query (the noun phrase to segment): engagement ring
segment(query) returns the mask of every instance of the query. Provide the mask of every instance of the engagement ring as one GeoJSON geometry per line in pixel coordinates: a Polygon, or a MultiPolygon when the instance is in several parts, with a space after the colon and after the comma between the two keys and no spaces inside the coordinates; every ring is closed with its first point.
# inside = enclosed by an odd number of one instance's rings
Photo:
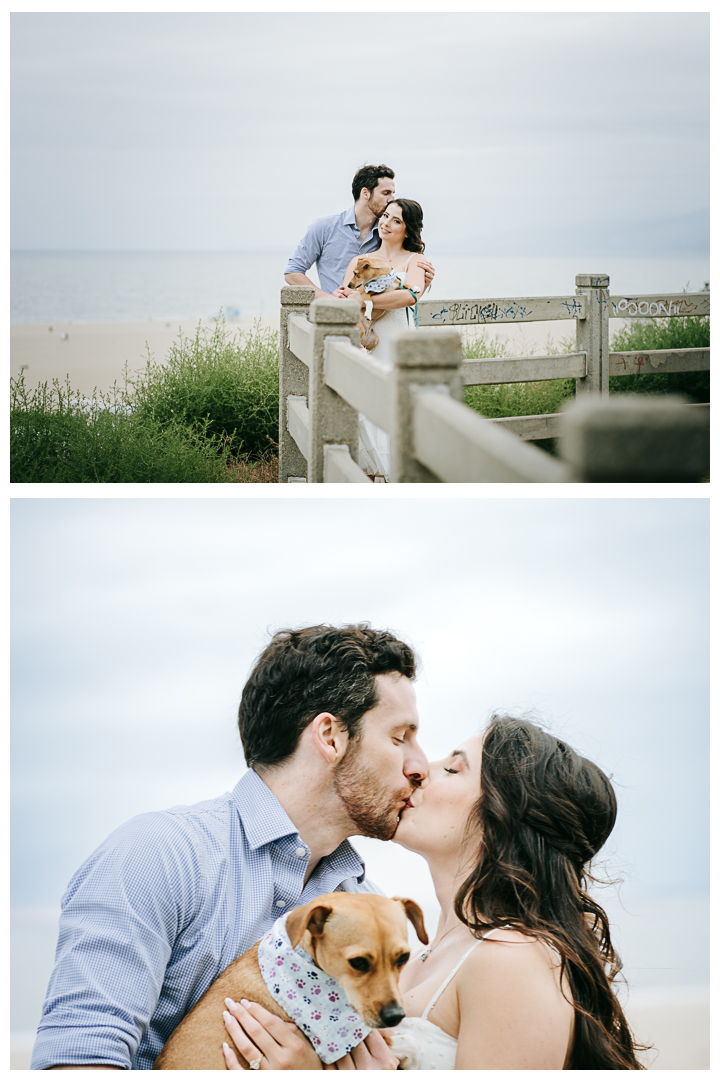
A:
{"type": "Polygon", "coordinates": [[[249,1068],[253,1070],[259,1069],[261,1064],[262,1056],[249,1062],[249,1068]]]}

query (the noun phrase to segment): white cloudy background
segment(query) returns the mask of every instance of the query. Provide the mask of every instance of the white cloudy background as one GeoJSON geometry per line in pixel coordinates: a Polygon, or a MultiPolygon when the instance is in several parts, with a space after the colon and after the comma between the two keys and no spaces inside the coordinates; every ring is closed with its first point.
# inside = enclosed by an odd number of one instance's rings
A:
{"type": "Polygon", "coordinates": [[[398,191],[424,204],[427,234],[438,254],[562,256],[586,252],[630,256],[706,253],[708,244],[709,18],[708,13],[393,13],[369,10],[362,13],[112,13],[22,13],[11,16],[13,247],[17,249],[208,250],[285,250],[313,218],[349,206],[351,176],[365,162],[390,164],[397,171],[398,191]]]}
{"type": "MultiPolygon", "coordinates": [[[[51,965],[58,902],[72,873],[108,832],[128,817],[146,810],[206,799],[232,787],[245,769],[234,716],[247,672],[272,630],[289,625],[366,620],[404,635],[419,651],[424,665],[418,688],[423,744],[433,759],[482,726],[493,710],[532,710],[613,776],[620,804],[619,823],[608,847],[608,871],[624,875],[623,909],[613,888],[605,894],[625,947],[629,978],[640,986],[704,983],[707,978],[708,810],[707,613],[708,502],[703,499],[301,499],[13,499],[13,900],[16,936],[15,1028],[32,1029],[51,965]],[[668,938],[668,922],[683,921],[683,939],[668,938]]],[[[436,910],[423,861],[395,846],[360,840],[373,879],[389,892],[401,890],[423,901],[432,925],[436,910]]]]}

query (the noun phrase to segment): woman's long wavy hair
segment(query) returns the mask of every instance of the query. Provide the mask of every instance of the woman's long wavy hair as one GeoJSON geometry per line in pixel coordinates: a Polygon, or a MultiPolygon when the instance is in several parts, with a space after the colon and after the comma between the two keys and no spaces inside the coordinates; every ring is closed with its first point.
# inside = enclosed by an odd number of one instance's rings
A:
{"type": "Polygon", "coordinates": [[[607,915],[586,890],[593,879],[588,864],[604,844],[616,821],[617,805],[610,781],[596,765],[580,756],[564,743],[526,719],[494,716],[484,736],[481,769],[481,793],[468,821],[466,844],[480,844],[474,868],[454,898],[456,915],[480,938],[492,927],[506,926],[534,936],[555,947],[561,958],[561,985],[568,986],[575,1011],[574,1032],[566,1069],[643,1069],[635,1050],[646,1049],[635,1043],[612,985],[622,966],[612,946],[607,915]]]}
{"type": "Polygon", "coordinates": [[[404,250],[420,253],[424,253],[425,245],[421,238],[423,226],[423,214],[422,207],[416,201],[403,198],[393,198],[386,209],[393,204],[401,208],[403,222],[406,228],[406,237],[403,243],[404,250]]]}

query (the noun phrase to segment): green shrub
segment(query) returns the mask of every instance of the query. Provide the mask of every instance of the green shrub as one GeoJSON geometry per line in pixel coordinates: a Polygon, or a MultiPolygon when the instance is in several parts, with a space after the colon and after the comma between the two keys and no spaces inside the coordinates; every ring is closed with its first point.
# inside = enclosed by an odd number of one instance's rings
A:
{"type": "Polygon", "coordinates": [[[11,381],[10,458],[12,483],[215,483],[232,482],[228,448],[216,437],[209,436],[203,423],[193,429],[177,422],[162,425],[153,420],[134,414],[128,390],[115,387],[108,395],[96,394],[89,400],[71,389],[68,380],[63,387],[56,379],[50,389],[47,383],[28,390],[23,375],[11,381]]]}
{"type": "MultiPolygon", "coordinates": [[[[567,398],[574,396],[575,384],[573,379],[564,379],[538,382],[498,384],[465,387],[465,401],[467,405],[482,415],[491,418],[500,417],[536,415],[558,412],[567,398]]],[[[465,360],[480,359],[496,359],[508,356],[508,345],[495,339],[488,339],[484,331],[466,339],[462,355],[465,360]]],[[[565,350],[566,342],[561,342],[559,347],[549,342],[543,353],[548,355],[565,350]]]]}
{"type": "Polygon", "coordinates": [[[145,370],[131,379],[133,408],[137,415],[163,425],[175,422],[196,428],[203,423],[208,435],[224,440],[234,458],[245,454],[256,459],[277,444],[279,403],[278,334],[256,322],[252,330],[231,335],[222,316],[211,331],[198,325],[194,339],[181,336],[172,346],[164,365],[149,358],[145,370]]]}
{"type": "MultiPolygon", "coordinates": [[[[710,342],[710,318],[698,316],[647,320],[643,319],[633,320],[612,336],[610,348],[612,352],[622,352],[664,349],[709,348],[710,342]]],[[[710,372],[665,373],[664,372],[610,377],[610,393],[676,393],[683,394],[696,402],[708,402],[710,398],[710,372]]]]}

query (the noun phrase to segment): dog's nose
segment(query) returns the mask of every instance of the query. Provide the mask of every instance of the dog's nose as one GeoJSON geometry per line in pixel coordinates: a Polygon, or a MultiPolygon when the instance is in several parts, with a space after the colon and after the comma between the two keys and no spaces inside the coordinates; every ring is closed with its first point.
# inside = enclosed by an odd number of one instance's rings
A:
{"type": "Polygon", "coordinates": [[[384,1027],[394,1027],[404,1018],[405,1014],[401,1005],[397,1001],[385,1006],[380,1010],[379,1015],[384,1027]]]}

